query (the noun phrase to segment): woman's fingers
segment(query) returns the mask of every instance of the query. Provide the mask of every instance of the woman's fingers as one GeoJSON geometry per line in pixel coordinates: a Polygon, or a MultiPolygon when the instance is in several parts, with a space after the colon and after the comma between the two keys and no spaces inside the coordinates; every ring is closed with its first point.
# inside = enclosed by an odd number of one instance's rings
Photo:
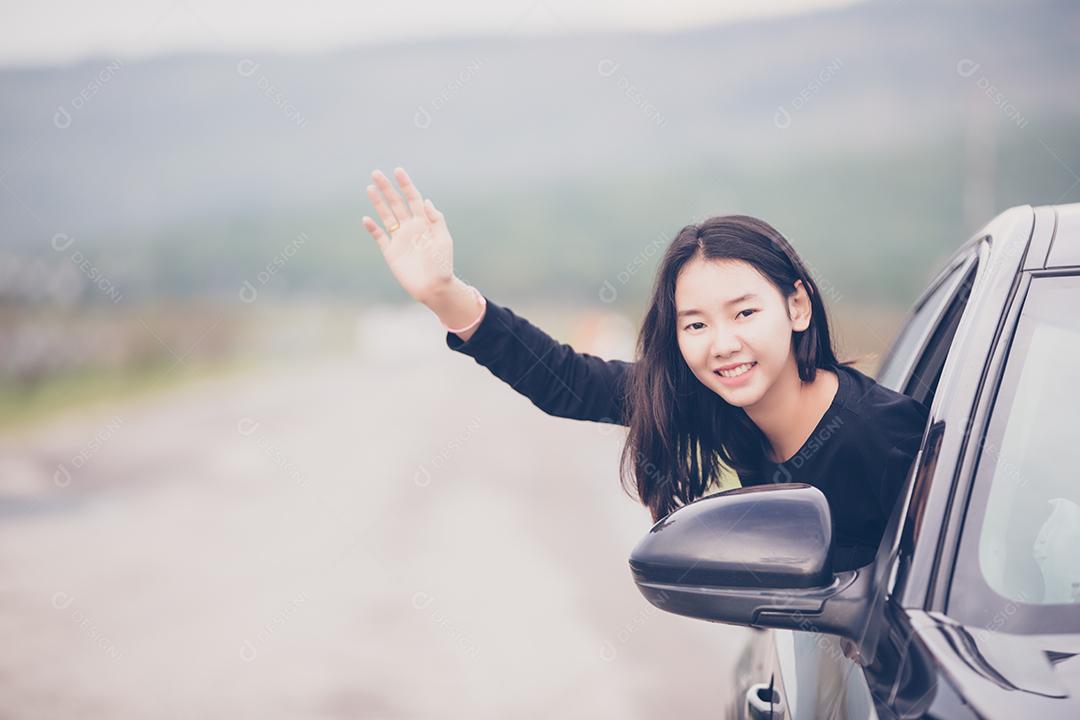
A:
{"type": "Polygon", "coordinates": [[[428,221],[433,224],[439,223],[442,219],[442,215],[441,211],[437,210],[430,199],[426,199],[424,202],[424,208],[428,221]]]}
{"type": "Polygon", "coordinates": [[[387,228],[392,228],[401,222],[391,210],[384,200],[382,195],[374,185],[367,185],[367,192],[368,196],[380,219],[387,228]]]}
{"type": "Polygon", "coordinates": [[[362,219],[362,223],[378,244],[380,248],[384,253],[388,250],[390,242],[389,238],[379,225],[371,217],[365,216],[362,219]]]}
{"type": "Polygon", "coordinates": [[[409,208],[414,216],[419,217],[425,217],[425,212],[423,198],[403,168],[397,167],[394,172],[395,177],[400,185],[403,193],[408,203],[409,208]]]}
{"type": "Polygon", "coordinates": [[[397,222],[402,223],[410,217],[411,215],[401,197],[397,192],[388,178],[381,171],[377,170],[371,174],[378,188],[385,197],[393,214],[397,217],[397,222]]]}

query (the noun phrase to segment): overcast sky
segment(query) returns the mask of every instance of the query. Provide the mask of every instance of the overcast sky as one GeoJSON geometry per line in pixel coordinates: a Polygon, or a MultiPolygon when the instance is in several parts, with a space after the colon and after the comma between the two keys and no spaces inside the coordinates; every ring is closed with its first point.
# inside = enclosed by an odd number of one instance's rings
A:
{"type": "Polygon", "coordinates": [[[643,3],[609,0],[383,0],[376,1],[312,0],[303,3],[280,0],[101,0],[90,3],[67,0],[0,0],[0,66],[65,63],[91,56],[133,58],[179,50],[248,50],[309,51],[362,43],[385,43],[400,39],[481,33],[493,35],[631,30],[668,30],[735,20],[809,11],[823,7],[851,4],[857,0],[665,0],[643,3]]]}

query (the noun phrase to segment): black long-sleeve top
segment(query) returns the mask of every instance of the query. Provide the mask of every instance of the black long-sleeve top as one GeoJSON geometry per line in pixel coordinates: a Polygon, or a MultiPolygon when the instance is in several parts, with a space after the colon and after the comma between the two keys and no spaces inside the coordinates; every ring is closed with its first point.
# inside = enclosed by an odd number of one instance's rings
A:
{"type": "MultiPolygon", "coordinates": [[[[883,386],[852,366],[837,366],[839,385],[836,397],[799,451],[781,464],[764,460],[759,472],[739,478],[744,486],[773,482],[804,482],[819,488],[829,501],[833,524],[834,568],[843,569],[860,566],[871,560],[919,446],[929,412],[924,404],[883,386]]],[[[550,416],[626,425],[626,382],[633,369],[633,362],[606,359],[575,351],[485,295],[487,307],[483,320],[467,342],[449,331],[445,337],[448,348],[470,356],[550,416]]]]}

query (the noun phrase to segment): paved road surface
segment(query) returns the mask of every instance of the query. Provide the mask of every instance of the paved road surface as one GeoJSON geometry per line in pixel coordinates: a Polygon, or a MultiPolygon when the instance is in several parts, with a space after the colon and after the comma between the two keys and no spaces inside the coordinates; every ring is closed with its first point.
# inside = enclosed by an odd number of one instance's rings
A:
{"type": "Polygon", "coordinates": [[[638,595],[625,564],[630,548],[649,527],[647,512],[623,495],[616,476],[622,428],[550,418],[465,357],[448,351],[437,333],[353,356],[323,359],[199,384],[57,421],[23,436],[0,438],[0,718],[600,718],[715,717],[742,630],[663,614],[638,595]]]}

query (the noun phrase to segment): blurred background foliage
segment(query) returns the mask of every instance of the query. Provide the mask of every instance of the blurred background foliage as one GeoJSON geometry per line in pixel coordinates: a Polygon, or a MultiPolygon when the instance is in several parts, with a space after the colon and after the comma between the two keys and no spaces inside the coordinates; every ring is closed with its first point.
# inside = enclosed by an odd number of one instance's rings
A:
{"type": "Polygon", "coordinates": [[[407,302],[359,221],[370,209],[364,191],[371,169],[403,165],[446,215],[455,239],[457,274],[504,304],[554,305],[614,312],[637,325],[659,255],[680,227],[714,214],[745,213],[763,217],[784,233],[813,269],[851,351],[879,353],[910,303],[952,250],[998,212],[1010,206],[1080,200],[1080,81],[1074,62],[1080,42],[1080,6],[1059,0],[988,2],[867,2],[797,15],[667,33],[464,38],[390,44],[299,55],[169,55],[139,60],[99,58],[58,66],[0,70],[0,421],[19,420],[71,401],[182,377],[185,371],[276,359],[286,346],[320,350],[348,345],[351,319],[374,304],[407,302]]]}

